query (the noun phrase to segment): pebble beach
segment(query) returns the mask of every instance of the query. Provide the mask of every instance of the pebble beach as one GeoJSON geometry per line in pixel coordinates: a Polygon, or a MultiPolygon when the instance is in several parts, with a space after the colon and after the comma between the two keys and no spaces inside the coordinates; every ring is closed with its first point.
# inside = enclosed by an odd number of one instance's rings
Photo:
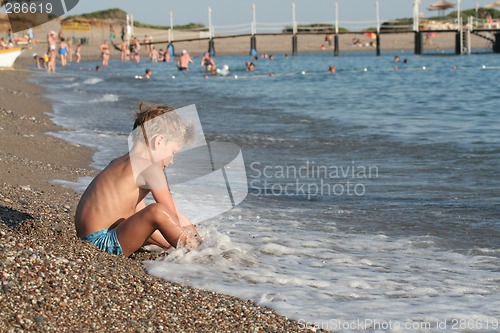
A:
{"type": "MultiPolygon", "coordinates": [[[[31,55],[45,52],[47,45],[42,41],[28,50],[16,61],[14,71],[0,71],[0,260],[1,267],[0,332],[309,332],[302,323],[277,314],[274,310],[259,306],[249,300],[186,286],[150,275],[146,272],[143,261],[156,259],[163,254],[140,251],[127,258],[104,253],[76,237],[74,225],[74,213],[81,194],[54,181],[59,180],[72,182],[81,177],[94,177],[98,172],[90,167],[94,151],[87,147],[61,140],[50,134],[66,130],[52,123],[53,106],[45,96],[43,87],[31,83],[30,78],[37,70],[31,55]]],[[[383,35],[381,41],[382,51],[400,52],[402,56],[413,53],[413,34],[383,35]]],[[[289,35],[258,37],[259,52],[283,54],[291,52],[291,39],[289,35]]],[[[216,44],[218,55],[248,54],[249,37],[233,39],[219,39],[216,44]]],[[[93,29],[89,44],[82,48],[82,61],[100,59],[99,46],[107,32],[107,25],[93,29]]],[[[332,48],[320,49],[324,35],[300,35],[299,40],[299,53],[333,53],[332,48]]],[[[340,291],[331,288],[332,298],[322,303],[316,291],[307,293],[316,298],[321,307],[335,307],[335,315],[345,310],[347,318],[357,312],[349,311],[340,291]]],[[[431,51],[454,50],[454,33],[443,33],[432,39],[426,47],[431,51]]],[[[176,42],[176,51],[187,48],[194,57],[199,57],[207,48],[207,41],[176,42]]],[[[340,40],[341,52],[375,52],[374,47],[352,46],[352,38],[356,35],[342,35],[340,40]]],[[[357,293],[363,290],[359,281],[349,281],[354,274],[348,271],[337,281],[328,277],[324,279],[336,287],[346,284],[357,293]]],[[[58,31],[60,23],[56,20],[34,30],[41,40],[49,30],[58,31]]],[[[392,304],[377,293],[377,300],[368,304],[392,304]]],[[[138,36],[153,35],[154,31],[137,29],[138,36]]],[[[339,255],[356,253],[356,249],[346,247],[339,255]]],[[[289,214],[290,206],[289,201],[284,201],[283,215],[289,214]]],[[[392,140],[381,142],[387,146],[389,153],[393,152],[392,140]]],[[[59,66],[54,77],[64,77],[65,73],[59,66]]],[[[120,52],[112,48],[111,57],[118,60],[120,52]]],[[[391,239],[391,232],[381,228],[385,238],[391,239]]],[[[325,214],[351,211],[327,209],[325,214]]],[[[357,75],[354,71],[344,74],[343,79],[357,75]]],[[[355,304],[356,311],[365,314],[366,310],[355,304]]],[[[415,67],[411,72],[420,77],[421,71],[415,67]]],[[[481,46],[485,43],[476,38],[474,46],[481,46]]],[[[238,277],[237,288],[242,288],[243,281],[238,277]]],[[[356,220],[354,216],[346,215],[345,220],[356,220]]],[[[383,226],[388,222],[385,216],[381,215],[383,226]]],[[[399,309],[403,316],[412,316],[403,310],[399,309]]],[[[307,304],[302,297],[300,304],[305,308],[307,304]]],[[[318,77],[326,77],[326,73],[316,73],[318,77]]],[[[363,257],[363,269],[369,261],[363,257]]],[[[403,295],[402,304],[410,304],[403,295]]],[[[367,147],[363,137],[361,149],[367,147]]],[[[162,40],[159,32],[154,41],[162,40]]],[[[422,284],[422,290],[427,290],[428,285],[422,284]]],[[[180,40],[182,36],[180,32],[175,35],[180,40]]],[[[408,69],[397,73],[411,73],[408,69]]],[[[348,140],[349,147],[356,141],[348,140]]],[[[312,328],[316,333],[325,331],[312,328]]],[[[415,219],[410,216],[405,221],[415,219]]],[[[292,303],[289,297],[286,304],[292,303]]],[[[363,42],[370,40],[365,36],[363,42]]]]}
{"type": "Polygon", "coordinates": [[[51,105],[42,97],[43,89],[27,81],[31,73],[22,69],[32,68],[31,59],[18,59],[15,71],[1,71],[0,90],[0,258],[1,269],[0,318],[2,332],[53,332],[57,331],[88,332],[299,332],[304,331],[299,323],[277,314],[270,309],[257,306],[252,302],[203,290],[187,287],[148,275],[141,264],[143,260],[155,258],[155,254],[140,252],[126,258],[100,252],[91,245],[78,239],[75,234],[73,216],[80,194],[52,183],[53,179],[74,180],[80,176],[93,176],[97,172],[88,167],[92,153],[90,149],[56,139],[45,133],[61,130],[50,121],[51,105]]]}

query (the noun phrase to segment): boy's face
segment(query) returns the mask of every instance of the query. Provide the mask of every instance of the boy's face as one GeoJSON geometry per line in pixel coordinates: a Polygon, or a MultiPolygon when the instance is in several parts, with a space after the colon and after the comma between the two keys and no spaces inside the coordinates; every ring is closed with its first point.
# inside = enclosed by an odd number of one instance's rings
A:
{"type": "Polygon", "coordinates": [[[163,137],[160,137],[159,143],[156,149],[156,157],[157,161],[161,161],[165,168],[166,167],[173,163],[174,156],[182,149],[183,145],[177,142],[171,141],[167,141],[167,139],[163,137]]]}

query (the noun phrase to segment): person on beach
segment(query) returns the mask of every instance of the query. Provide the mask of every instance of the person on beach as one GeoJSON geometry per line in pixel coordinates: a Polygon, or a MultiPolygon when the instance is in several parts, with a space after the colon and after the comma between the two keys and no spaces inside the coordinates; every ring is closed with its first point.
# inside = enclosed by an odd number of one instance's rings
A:
{"type": "Polygon", "coordinates": [[[194,126],[187,126],[172,107],[157,105],[144,108],[141,103],[134,124],[134,130],[130,137],[130,148],[128,153],[114,160],[94,178],[82,196],[76,210],[75,225],[77,236],[84,240],[89,241],[102,250],[113,254],[129,256],[146,243],[153,244],[166,248],[184,246],[189,249],[195,249],[203,242],[195,227],[187,217],[178,210],[172,198],[164,172],[164,168],[173,163],[174,156],[186,144],[194,140],[194,126]],[[143,200],[150,192],[156,202],[147,206],[143,200]]]}
{"type": "Polygon", "coordinates": [[[37,67],[37,69],[41,69],[41,64],[43,61],[43,57],[38,56],[38,54],[34,53],[33,56],[34,59],[37,67]]]}
{"type": "Polygon", "coordinates": [[[100,50],[102,54],[102,65],[105,67],[107,67],[109,63],[110,52],[109,48],[109,44],[108,40],[105,40],[100,46],[100,50]]]}
{"type": "Polygon", "coordinates": [[[49,58],[48,54],[46,52],[43,57],[44,67],[46,69],[48,68],[49,58]]]}
{"type": "Polygon", "coordinates": [[[150,54],[150,58],[152,63],[154,63],[158,62],[159,58],[159,53],[155,46],[152,46],[150,54]]]}
{"type": "Polygon", "coordinates": [[[67,58],[68,62],[72,62],[73,60],[73,43],[72,38],[70,38],[66,41],[67,43],[67,58]]]}
{"type": "Polygon", "coordinates": [[[47,67],[47,72],[50,73],[55,73],[56,71],[56,59],[57,57],[55,48],[51,48],[53,47],[51,46],[49,51],[48,52],[48,57],[49,59],[47,67]]]}
{"type": "Polygon", "coordinates": [[[128,61],[129,59],[129,57],[127,61],[127,53],[128,49],[127,47],[127,43],[126,41],[122,41],[120,45],[121,57],[121,61],[124,62],[128,61]]]}
{"type": "Polygon", "coordinates": [[[49,53],[51,49],[52,50],[56,51],[56,34],[54,31],[50,31],[47,35],[47,42],[48,46],[47,53],[49,53]]]}
{"type": "Polygon", "coordinates": [[[75,52],[76,59],[76,63],[79,63],[81,60],[81,51],[82,45],[81,43],[77,45],[75,52]]]}
{"type": "Polygon", "coordinates": [[[5,41],[3,37],[0,40],[0,49],[6,49],[8,48],[8,44],[5,41]]]}
{"type": "Polygon", "coordinates": [[[131,45],[133,53],[133,58],[136,63],[139,63],[140,61],[140,55],[141,45],[139,41],[139,40],[134,37],[134,39],[131,43],[131,45]]]}
{"type": "Polygon", "coordinates": [[[169,46],[171,45],[167,46],[166,50],[164,54],[164,58],[163,61],[166,62],[170,62],[171,54],[172,47],[169,46]]]}
{"type": "Polygon", "coordinates": [[[108,39],[110,44],[113,44],[115,38],[115,34],[114,29],[112,26],[113,25],[110,25],[109,30],[109,34],[108,39]]]}
{"type": "Polygon", "coordinates": [[[64,38],[62,38],[60,43],[59,52],[60,57],[61,61],[61,66],[66,66],[67,62],[68,48],[67,44],[64,38]]]}
{"type": "Polygon", "coordinates": [[[8,35],[9,43],[11,44],[15,44],[14,38],[14,34],[12,29],[10,27],[8,30],[8,35]]]}
{"type": "Polygon", "coordinates": [[[189,64],[192,63],[193,63],[193,61],[189,54],[186,50],[182,50],[181,55],[178,60],[177,65],[178,69],[181,71],[185,71],[189,70],[189,64]]]}
{"type": "Polygon", "coordinates": [[[28,30],[27,31],[28,39],[28,43],[30,44],[34,44],[35,42],[33,30],[31,26],[30,26],[28,30]]]}
{"type": "Polygon", "coordinates": [[[208,52],[205,52],[202,58],[200,65],[205,67],[205,70],[209,72],[216,68],[215,61],[210,56],[208,52]]]}

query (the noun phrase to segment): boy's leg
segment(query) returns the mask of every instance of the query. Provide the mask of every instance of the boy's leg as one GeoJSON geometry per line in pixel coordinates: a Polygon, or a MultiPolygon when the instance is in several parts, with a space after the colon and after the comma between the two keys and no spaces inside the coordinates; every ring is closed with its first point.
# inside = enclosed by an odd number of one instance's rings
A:
{"type": "Polygon", "coordinates": [[[166,241],[166,240],[158,230],[155,230],[152,235],[147,239],[146,243],[152,244],[165,248],[170,248],[172,245],[166,241]]]}
{"type": "Polygon", "coordinates": [[[143,245],[146,240],[152,235],[155,230],[158,230],[166,241],[173,246],[177,246],[179,239],[183,244],[192,243],[189,238],[189,234],[184,233],[184,229],[171,218],[167,211],[166,206],[157,203],[150,205],[138,212],[119,224],[116,228],[116,233],[124,255],[129,256],[143,245]]]}

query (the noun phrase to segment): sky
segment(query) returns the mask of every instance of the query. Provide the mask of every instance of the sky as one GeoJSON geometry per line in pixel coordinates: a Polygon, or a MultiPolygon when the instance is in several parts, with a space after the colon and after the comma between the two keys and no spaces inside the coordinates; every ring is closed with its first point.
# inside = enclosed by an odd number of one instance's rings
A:
{"type": "MultiPolygon", "coordinates": [[[[341,26],[353,30],[376,26],[376,0],[141,0],[80,0],[78,5],[69,13],[72,15],[85,13],[112,8],[120,8],[133,15],[135,20],[145,23],[168,26],[170,21],[169,12],[172,11],[174,25],[182,25],[192,22],[201,23],[208,27],[208,6],[212,11],[212,24],[217,32],[235,31],[243,28],[234,25],[249,25],[252,20],[252,4],[256,5],[257,33],[260,25],[262,29],[273,24],[283,26],[292,22],[292,2],[295,2],[296,10],[296,21],[300,24],[335,22],[335,2],[339,3],[339,20],[341,26]]],[[[413,0],[379,0],[381,21],[413,16],[413,0]]],[[[461,0],[461,9],[470,9],[493,2],[493,0],[461,0]]],[[[436,0],[421,0],[420,11],[424,17],[437,16],[438,13],[428,11],[427,7],[436,0]]],[[[450,2],[456,4],[458,0],[446,0],[450,2]]]]}
{"type": "MultiPolygon", "coordinates": [[[[112,8],[120,8],[133,15],[135,20],[145,23],[164,25],[170,25],[169,11],[172,11],[174,25],[180,25],[192,22],[201,23],[208,27],[208,7],[212,9],[212,24],[216,31],[227,31],[241,29],[239,26],[229,27],[233,25],[249,24],[252,20],[252,3],[256,6],[257,31],[260,25],[264,28],[271,24],[288,23],[292,22],[292,2],[295,2],[296,12],[296,21],[300,24],[306,24],[318,22],[328,22],[333,23],[335,19],[335,0],[191,0],[145,0],[141,1],[131,0],[80,0],[79,4],[70,13],[77,14],[112,8]]],[[[376,0],[337,0],[339,8],[339,17],[340,25],[353,30],[376,26],[376,0]]],[[[413,0],[379,0],[380,16],[381,21],[413,16],[413,0]]],[[[493,2],[493,0],[461,0],[461,9],[470,9],[493,2]]],[[[421,0],[420,11],[425,17],[435,16],[439,13],[427,11],[427,7],[436,0],[421,0]]],[[[458,0],[446,0],[456,4],[458,0]]]]}

